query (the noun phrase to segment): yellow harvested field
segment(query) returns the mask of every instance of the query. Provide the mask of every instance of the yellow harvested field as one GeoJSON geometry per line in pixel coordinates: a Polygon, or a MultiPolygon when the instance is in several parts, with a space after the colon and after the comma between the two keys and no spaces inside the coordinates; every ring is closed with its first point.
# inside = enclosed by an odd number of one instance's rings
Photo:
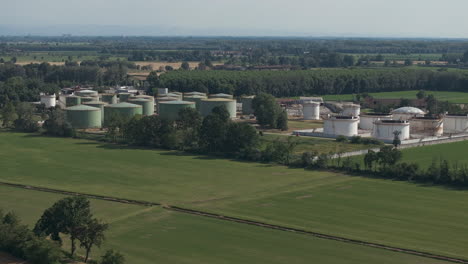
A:
{"type": "MultiPolygon", "coordinates": [[[[20,62],[16,62],[16,64],[20,65],[37,64],[43,63],[43,61],[22,61],[20,62]]],[[[47,62],[51,65],[58,65],[58,66],[66,64],[63,62],[47,62]]]]}

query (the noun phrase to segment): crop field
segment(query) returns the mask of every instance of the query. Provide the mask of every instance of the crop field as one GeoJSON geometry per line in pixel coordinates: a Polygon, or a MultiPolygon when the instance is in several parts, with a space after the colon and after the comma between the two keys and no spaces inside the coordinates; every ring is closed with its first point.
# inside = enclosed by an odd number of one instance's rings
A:
{"type": "MultiPolygon", "coordinates": [[[[439,261],[423,259],[419,257],[333,241],[246,225],[173,212],[156,207],[144,207],[97,200],[91,200],[92,209],[96,216],[110,224],[106,242],[101,249],[95,249],[91,257],[97,258],[108,248],[116,249],[124,253],[129,263],[282,263],[286,261],[294,263],[342,263],[342,259],[347,259],[347,263],[434,263],[444,263],[439,261]]],[[[63,196],[49,193],[0,186],[0,208],[7,210],[14,210],[31,227],[40,216],[41,212],[63,196]]]]}
{"type": "MultiPolygon", "coordinates": [[[[443,101],[448,101],[452,103],[468,103],[468,93],[460,92],[436,91],[426,91],[427,94],[433,94],[438,100],[443,101]]],[[[384,99],[388,98],[395,99],[405,98],[406,99],[416,99],[416,95],[419,91],[403,91],[391,92],[371,93],[369,94],[375,98],[384,99]]],[[[346,101],[353,100],[354,95],[350,94],[344,94],[342,95],[325,95],[323,100],[341,101],[339,100],[346,101]]]]}
{"type": "MultiPolygon", "coordinates": [[[[85,140],[40,137],[18,133],[0,133],[0,181],[19,183],[80,192],[156,202],[181,206],[238,217],[350,238],[456,257],[468,258],[466,247],[468,243],[468,192],[451,190],[440,187],[430,187],[394,181],[349,176],[325,171],[311,171],[257,163],[241,162],[182,154],[176,152],[128,148],[102,144],[85,140]]],[[[210,252],[200,263],[212,262],[211,257],[221,257],[225,251],[240,252],[253,256],[252,262],[260,262],[265,259],[281,261],[280,255],[287,249],[296,247],[301,254],[309,254],[304,246],[311,245],[311,255],[321,251],[329,257],[336,256],[336,250],[320,249],[324,242],[307,244],[297,236],[283,238],[276,233],[253,235],[250,227],[236,225],[231,228],[214,220],[180,217],[172,211],[167,218],[160,216],[168,213],[157,208],[119,222],[117,229],[124,233],[111,231],[109,242],[118,244],[120,239],[132,248],[125,251],[130,255],[162,256],[175,255],[183,257],[182,248],[188,251],[186,261],[192,261],[205,251],[210,252]],[[215,246],[224,247],[219,241],[227,241],[227,248],[209,251],[202,240],[216,240],[215,246]],[[160,242],[151,244],[152,239],[165,238],[176,239],[180,248],[175,247],[176,242],[160,242]],[[167,231],[152,234],[147,231],[165,227],[167,231]],[[146,241],[139,246],[133,239],[133,235],[146,241]],[[155,223],[139,223],[152,220],[165,219],[155,223]],[[176,232],[180,230],[183,234],[170,236],[170,232],[176,232]],[[151,247],[154,251],[148,254],[144,247],[151,247]],[[258,251],[250,243],[260,243],[258,251]],[[219,256],[212,252],[221,252],[219,256]],[[278,241],[270,238],[277,237],[278,241]]],[[[376,263],[370,257],[364,261],[357,256],[364,251],[354,250],[346,262],[376,263]]],[[[132,215],[141,209],[129,209],[119,215],[132,215]]],[[[103,213],[103,218],[111,221],[115,212],[103,213]]],[[[324,259],[318,263],[341,262],[324,259]]],[[[393,259],[389,259],[378,263],[392,263],[393,259]]],[[[0,202],[0,206],[8,206],[8,202],[0,202]]],[[[225,252],[233,258],[241,256],[225,252]]],[[[41,206],[26,202],[27,206],[41,206]]],[[[336,247],[340,249],[346,245],[341,244],[336,247]]],[[[243,262],[234,258],[232,262],[243,262]]],[[[419,262],[428,263],[430,259],[419,262]]],[[[19,204],[15,198],[13,204],[19,204]]],[[[25,210],[34,214],[34,210],[25,210]]],[[[417,259],[409,263],[418,263],[417,259]]],[[[308,258],[302,255],[299,259],[308,258]]]]}
{"type": "MultiPolygon", "coordinates": [[[[379,55],[383,56],[384,60],[388,60],[392,61],[394,60],[399,61],[408,59],[418,61],[423,61],[428,60],[433,61],[437,61],[441,58],[443,54],[433,53],[411,54],[403,54],[387,53],[383,53],[379,55]]],[[[367,57],[365,56],[374,57],[380,54],[372,53],[367,54],[363,53],[365,54],[348,54],[360,57],[367,57]]]]}
{"type": "Polygon", "coordinates": [[[468,148],[468,141],[460,141],[462,142],[457,142],[445,144],[439,144],[435,145],[412,148],[402,150],[403,154],[403,161],[408,162],[413,162],[418,163],[421,167],[426,168],[435,160],[445,159],[449,161],[452,166],[456,163],[460,165],[468,165],[468,156],[466,155],[466,151],[468,148]]]}
{"type": "Polygon", "coordinates": [[[297,144],[294,152],[297,154],[301,154],[307,151],[312,152],[316,151],[321,154],[321,153],[326,154],[332,153],[347,152],[372,148],[376,145],[351,144],[351,143],[338,142],[334,139],[319,138],[311,137],[302,137],[279,135],[269,134],[265,134],[261,139],[263,143],[271,142],[277,140],[286,142],[290,136],[297,144]]]}

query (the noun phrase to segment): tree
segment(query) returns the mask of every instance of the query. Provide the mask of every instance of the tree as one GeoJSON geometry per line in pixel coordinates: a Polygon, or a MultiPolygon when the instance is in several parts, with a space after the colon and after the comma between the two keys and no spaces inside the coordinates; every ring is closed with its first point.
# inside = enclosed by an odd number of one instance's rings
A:
{"type": "Polygon", "coordinates": [[[417,99],[424,99],[426,96],[426,92],[423,90],[419,90],[417,94],[416,95],[417,99]]]}
{"type": "Polygon", "coordinates": [[[71,245],[71,255],[74,256],[76,249],[76,241],[84,227],[91,219],[90,203],[86,198],[78,196],[68,197],[60,200],[45,211],[35,226],[34,231],[38,236],[42,234],[48,236],[50,235],[52,239],[56,240],[60,239],[59,234],[62,233],[67,235],[70,237],[71,245]]]}
{"type": "Polygon", "coordinates": [[[202,124],[202,118],[200,114],[196,109],[190,108],[184,108],[179,111],[178,115],[178,119],[176,121],[176,128],[180,131],[181,137],[180,149],[185,150],[186,148],[190,148],[194,149],[199,147],[199,141],[200,131],[202,124]]]}
{"type": "Polygon", "coordinates": [[[437,105],[437,101],[434,95],[433,94],[429,94],[425,99],[426,105],[427,111],[428,109],[429,114],[433,115],[438,114],[439,109],[438,109],[437,105]]]}
{"type": "Polygon", "coordinates": [[[17,115],[13,103],[9,102],[8,102],[4,107],[1,112],[2,122],[4,127],[10,127],[11,123],[16,120],[18,116],[17,115]]]}
{"type": "Polygon", "coordinates": [[[109,250],[102,256],[100,264],[123,264],[125,263],[125,259],[123,255],[113,250],[109,250]]]}
{"type": "Polygon", "coordinates": [[[181,69],[184,70],[190,70],[190,66],[188,62],[184,61],[181,65],[181,69]]]}
{"type": "Polygon", "coordinates": [[[89,219],[84,225],[80,227],[77,238],[80,242],[80,246],[84,248],[86,252],[85,257],[85,263],[88,261],[89,255],[93,246],[100,247],[102,243],[105,239],[104,233],[108,228],[108,224],[102,223],[96,219],[89,219]]]}
{"type": "Polygon", "coordinates": [[[282,111],[281,107],[277,103],[275,97],[269,94],[262,93],[254,97],[252,101],[252,106],[254,110],[254,114],[257,118],[257,122],[263,127],[268,126],[272,128],[278,128],[278,119],[282,111]]]}
{"type": "Polygon", "coordinates": [[[63,110],[59,109],[54,109],[49,113],[49,117],[45,121],[43,125],[43,127],[45,130],[45,134],[54,136],[67,137],[71,137],[75,135],[75,132],[73,128],[70,123],[67,122],[65,117],[65,113],[63,110]]]}
{"type": "Polygon", "coordinates": [[[284,110],[282,110],[278,117],[277,122],[277,128],[283,131],[287,131],[288,129],[288,119],[287,112],[284,110]]]}
{"type": "Polygon", "coordinates": [[[239,152],[243,150],[251,149],[256,148],[259,144],[259,140],[257,132],[255,128],[248,123],[230,122],[229,128],[228,128],[225,141],[224,148],[226,152],[239,152]]]}
{"type": "Polygon", "coordinates": [[[405,59],[404,64],[405,66],[409,66],[413,65],[413,61],[410,59],[405,59]]]}
{"type": "Polygon", "coordinates": [[[166,71],[173,71],[174,69],[172,66],[168,65],[166,65],[165,68],[166,71]]]}
{"type": "Polygon", "coordinates": [[[374,150],[368,150],[368,152],[364,157],[364,163],[366,167],[366,168],[371,170],[373,169],[373,165],[378,159],[378,157],[374,150]]]}
{"type": "Polygon", "coordinates": [[[229,113],[224,106],[218,106],[213,109],[211,114],[204,118],[201,128],[200,135],[200,142],[202,147],[205,151],[212,152],[220,152],[223,148],[230,121],[230,117],[229,113]]]}
{"type": "Polygon", "coordinates": [[[396,149],[400,144],[401,146],[401,138],[400,140],[401,131],[396,130],[393,132],[394,138],[392,144],[396,149]]]}

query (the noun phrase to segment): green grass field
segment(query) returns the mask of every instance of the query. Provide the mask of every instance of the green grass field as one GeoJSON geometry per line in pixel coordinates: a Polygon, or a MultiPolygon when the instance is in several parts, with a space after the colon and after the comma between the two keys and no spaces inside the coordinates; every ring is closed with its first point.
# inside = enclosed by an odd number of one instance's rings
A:
{"type": "Polygon", "coordinates": [[[408,183],[348,176],[329,172],[289,169],[281,166],[216,159],[187,155],[178,155],[174,152],[153,150],[121,148],[84,140],[39,137],[17,133],[0,133],[0,155],[1,181],[29,184],[67,190],[158,202],[215,212],[336,235],[452,256],[468,258],[466,247],[468,243],[468,209],[468,192],[450,190],[437,187],[426,187],[408,183]]]}
{"type": "MultiPolygon", "coordinates": [[[[91,200],[92,209],[95,215],[110,224],[106,242],[101,249],[95,249],[91,257],[97,258],[108,248],[116,249],[124,253],[128,263],[148,264],[153,263],[282,263],[286,262],[299,263],[342,263],[345,258],[347,263],[444,263],[438,261],[376,249],[285,232],[184,214],[164,210],[158,207],[144,207],[97,200],[91,200]]],[[[14,210],[31,227],[40,216],[43,210],[64,196],[48,193],[0,186],[0,208],[7,210],[14,210]]]]}
{"type": "MultiPolygon", "coordinates": [[[[438,100],[443,101],[448,101],[452,103],[468,103],[468,93],[460,92],[435,91],[434,91],[426,91],[427,94],[433,94],[438,100]]],[[[378,93],[371,93],[369,94],[375,98],[384,99],[390,98],[393,99],[398,99],[402,98],[409,99],[416,99],[416,95],[418,91],[413,90],[413,91],[384,92],[378,93]]],[[[327,95],[323,96],[324,100],[337,101],[341,101],[339,100],[346,101],[353,100],[354,95],[350,94],[344,94],[342,95],[327,95]]]]}

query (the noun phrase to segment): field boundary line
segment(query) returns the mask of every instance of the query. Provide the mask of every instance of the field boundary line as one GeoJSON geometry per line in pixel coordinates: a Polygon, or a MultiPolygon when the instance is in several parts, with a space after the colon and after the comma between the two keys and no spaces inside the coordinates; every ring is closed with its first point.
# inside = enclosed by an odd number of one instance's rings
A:
{"type": "Polygon", "coordinates": [[[158,203],[143,201],[105,196],[82,193],[61,190],[42,187],[4,182],[0,181],[0,185],[31,190],[75,196],[80,196],[112,202],[149,206],[161,206],[162,209],[183,213],[221,220],[256,226],[271,229],[294,233],[312,236],[325,239],[375,248],[401,253],[409,254],[428,258],[451,262],[468,264],[468,260],[466,259],[457,258],[434,254],[426,252],[402,248],[396,247],[354,239],[325,234],[301,229],[283,226],[265,223],[257,221],[228,216],[191,209],[176,206],[164,205],[158,203]]]}
{"type": "Polygon", "coordinates": [[[45,192],[61,194],[67,195],[78,196],[108,201],[112,202],[116,202],[130,204],[148,206],[159,206],[162,204],[152,202],[120,198],[116,197],[98,195],[67,191],[63,190],[42,187],[27,185],[4,182],[0,182],[0,185],[25,189],[45,192]]]}
{"type": "Polygon", "coordinates": [[[256,226],[266,228],[283,231],[308,235],[324,239],[332,240],[364,246],[376,248],[400,253],[404,253],[413,255],[456,263],[468,263],[468,260],[464,259],[454,258],[420,251],[389,246],[377,243],[367,242],[365,241],[347,238],[310,231],[294,228],[270,224],[257,221],[249,220],[206,212],[190,209],[174,206],[169,206],[163,205],[162,208],[169,210],[195,215],[211,218],[256,226]]]}

